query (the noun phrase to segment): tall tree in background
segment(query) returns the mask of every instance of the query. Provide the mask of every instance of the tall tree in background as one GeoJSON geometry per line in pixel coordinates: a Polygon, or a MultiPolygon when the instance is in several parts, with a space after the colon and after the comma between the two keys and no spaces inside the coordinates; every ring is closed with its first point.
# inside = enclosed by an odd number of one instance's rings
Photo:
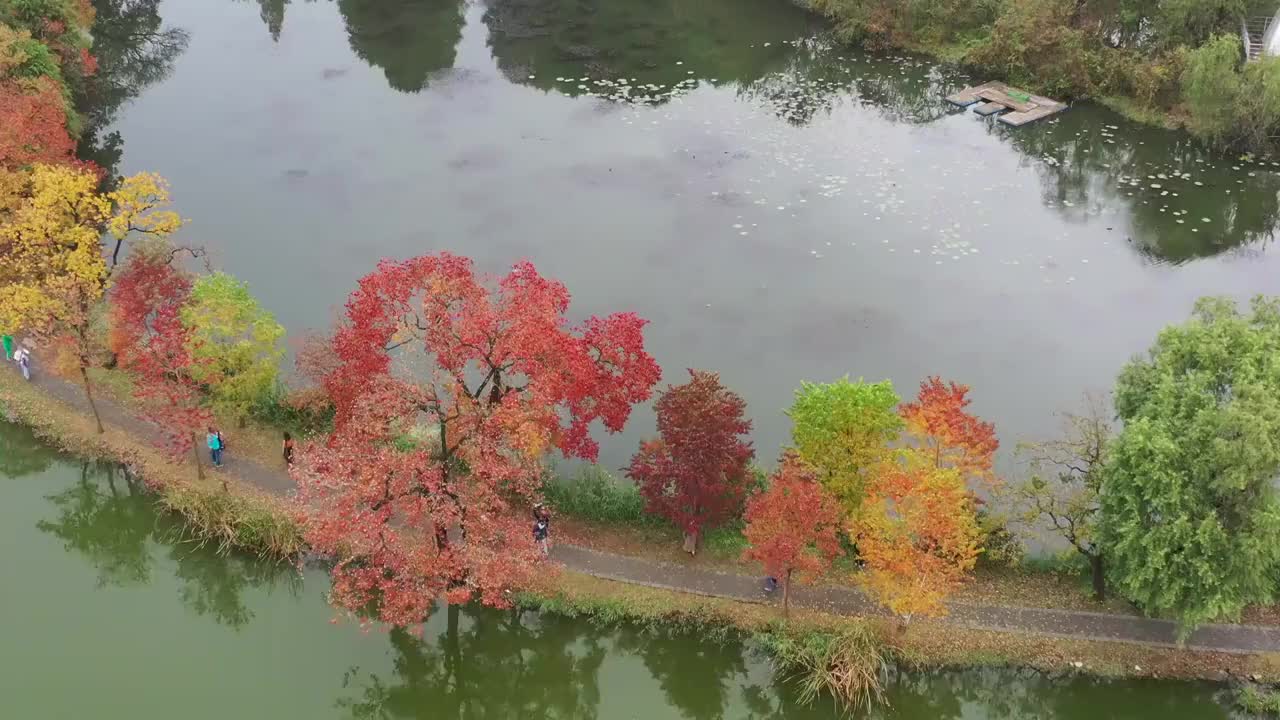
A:
{"type": "Polygon", "coordinates": [[[977,559],[980,532],[975,515],[974,500],[958,468],[937,466],[933,454],[916,449],[902,450],[900,459],[885,463],[870,480],[864,510],[854,518],[853,537],[866,568],[859,578],[868,591],[906,624],[916,615],[935,616],[946,614],[945,599],[966,580],[977,559]]]}
{"type": "Polygon", "coordinates": [[[964,478],[980,479],[990,484],[996,481],[993,469],[994,454],[999,445],[993,424],[982,420],[965,410],[972,401],[968,398],[969,386],[952,382],[945,382],[933,375],[922,382],[916,400],[902,404],[899,410],[909,437],[915,446],[931,459],[935,466],[956,467],[964,478]]]}
{"type": "Polygon", "coordinates": [[[877,383],[852,382],[846,377],[832,383],[803,383],[787,413],[793,424],[792,434],[794,446],[802,459],[813,467],[820,481],[848,511],[856,513],[862,503],[867,473],[884,461],[889,453],[889,444],[897,437],[903,423],[894,410],[900,400],[888,380],[877,383]]]}
{"type": "Polygon", "coordinates": [[[1177,618],[1184,633],[1209,620],[1236,617],[1247,604],[1273,600],[1276,572],[1280,565],[1280,513],[1274,484],[1280,469],[1280,300],[1254,298],[1251,313],[1243,315],[1229,298],[1201,298],[1187,323],[1164,328],[1145,357],[1135,358],[1120,372],[1115,391],[1115,408],[1124,426],[1108,452],[1101,496],[1101,536],[1109,558],[1109,578],[1117,592],[1154,614],[1167,614],[1177,618]]]}
{"type": "Polygon", "coordinates": [[[745,534],[749,547],[744,554],[745,558],[762,563],[767,573],[782,582],[784,617],[789,615],[789,593],[793,577],[808,583],[820,576],[840,553],[839,534],[841,530],[843,514],[838,502],[818,482],[812,470],[795,455],[789,453],[771,479],[767,490],[751,498],[747,505],[745,534]]]}
{"type": "Polygon", "coordinates": [[[749,464],[754,456],[751,444],[746,438],[751,429],[751,421],[745,418],[746,403],[740,396],[724,387],[715,373],[690,370],[690,382],[668,388],[654,404],[660,438],[643,441],[626,473],[639,487],[649,511],[666,518],[685,532],[687,552],[695,552],[703,531],[738,516],[747,492],[751,475],[749,464]]]}
{"type": "Polygon", "coordinates": [[[594,459],[598,448],[587,432],[597,418],[611,431],[620,431],[634,404],[648,398],[659,377],[659,367],[643,349],[643,320],[630,312],[591,318],[574,328],[566,320],[570,294],[562,284],[541,277],[530,263],[521,263],[500,280],[476,275],[468,259],[444,253],[379,265],[348,299],[346,316],[331,341],[340,363],[325,376],[324,386],[336,405],[335,431],[324,445],[305,449],[295,471],[310,544],[336,557],[331,601],[352,611],[376,608],[378,619],[401,626],[420,622],[438,597],[457,603],[473,598],[498,607],[510,603],[506,591],[530,580],[540,561],[526,517],[515,510],[536,498],[542,456],[555,448],[567,456],[594,459]],[[406,447],[403,437],[425,438],[406,447]]]}
{"type": "Polygon", "coordinates": [[[1022,445],[1019,449],[1028,466],[1030,476],[1009,488],[1007,496],[1012,501],[1021,521],[1035,532],[1047,524],[1089,562],[1094,598],[1100,601],[1105,599],[1104,553],[1097,534],[1104,469],[1113,435],[1108,417],[1110,413],[1106,403],[1094,396],[1087,396],[1084,413],[1063,415],[1063,433],[1058,439],[1022,445]]]}
{"type": "Polygon", "coordinates": [[[192,290],[190,301],[182,310],[182,319],[192,340],[192,355],[204,362],[197,364],[192,378],[206,385],[215,409],[237,416],[242,427],[251,407],[274,389],[278,379],[278,366],[284,355],[284,328],[258,302],[249,292],[248,285],[223,272],[198,278],[192,290]],[[216,377],[217,383],[205,376],[206,372],[216,377]]]}
{"type": "Polygon", "coordinates": [[[121,367],[129,372],[134,382],[134,395],[140,402],[144,415],[164,432],[166,447],[175,458],[191,453],[199,480],[204,478],[197,437],[212,421],[211,413],[203,407],[199,383],[194,379],[197,374],[215,380],[203,365],[210,364],[192,354],[192,332],[182,323],[181,312],[190,295],[191,279],[175,266],[163,248],[158,251],[142,251],[134,254],[122,270],[113,289],[110,307],[112,349],[117,353],[121,367]]]}
{"type": "Polygon", "coordinates": [[[63,342],[79,374],[100,434],[104,430],[94,400],[88,371],[95,363],[97,351],[93,329],[99,304],[104,295],[126,239],[138,233],[163,238],[174,232],[182,223],[177,214],[165,209],[169,202],[167,186],[158,176],[142,173],[126,179],[116,191],[99,194],[97,176],[71,167],[37,165],[31,174],[20,203],[7,222],[0,226],[0,293],[0,332],[12,333],[22,330],[63,342]]]}

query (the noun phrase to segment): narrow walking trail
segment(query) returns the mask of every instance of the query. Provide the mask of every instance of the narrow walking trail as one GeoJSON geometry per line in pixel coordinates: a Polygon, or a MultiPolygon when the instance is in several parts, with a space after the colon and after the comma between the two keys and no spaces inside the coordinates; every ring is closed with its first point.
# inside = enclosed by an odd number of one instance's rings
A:
{"type": "MultiPolygon", "coordinates": [[[[1127,615],[953,602],[945,622],[976,629],[1031,633],[1079,639],[1115,641],[1153,646],[1176,647],[1176,625],[1170,621],[1127,615]]],[[[762,578],[673,565],[566,545],[554,546],[551,557],[570,569],[610,580],[708,596],[752,602],[774,602],[764,593],[762,578]]],[[[1209,624],[1198,629],[1184,644],[1188,648],[1231,653],[1280,652],[1280,627],[1233,624],[1209,624]]],[[[798,606],[848,615],[884,614],[882,610],[855,587],[797,587],[792,590],[792,602],[798,606]]],[[[282,469],[272,468],[236,456],[232,444],[222,470],[251,485],[283,497],[293,490],[294,483],[282,469]]],[[[107,398],[98,398],[97,406],[104,423],[150,441],[160,436],[156,428],[107,398]]],[[[32,381],[41,391],[86,414],[90,412],[82,387],[36,370],[32,381]]],[[[4,370],[22,382],[13,363],[4,363],[4,370]]]]}

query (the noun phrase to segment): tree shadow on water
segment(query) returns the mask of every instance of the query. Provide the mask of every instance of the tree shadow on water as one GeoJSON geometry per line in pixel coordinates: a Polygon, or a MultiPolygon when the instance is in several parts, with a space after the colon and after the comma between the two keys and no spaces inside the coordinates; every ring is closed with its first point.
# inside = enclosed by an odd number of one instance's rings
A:
{"type": "Polygon", "coordinates": [[[65,549],[84,557],[97,572],[96,587],[137,587],[151,583],[158,568],[164,569],[158,550],[167,549],[182,604],[197,614],[237,630],[247,625],[255,615],[243,597],[250,590],[283,588],[295,597],[301,591],[302,580],[295,566],[270,562],[242,554],[219,552],[192,539],[182,522],[159,511],[140,480],[112,462],[83,462],[77,483],[47,498],[57,510],[56,518],[37,522],[38,529],[62,540],[65,549]]]}

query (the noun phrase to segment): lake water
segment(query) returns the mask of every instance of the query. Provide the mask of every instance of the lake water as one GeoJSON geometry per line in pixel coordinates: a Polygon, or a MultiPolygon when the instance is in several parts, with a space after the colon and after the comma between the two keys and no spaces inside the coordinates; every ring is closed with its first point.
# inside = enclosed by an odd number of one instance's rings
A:
{"type": "MultiPolygon", "coordinates": [[[[0,575],[0,693],[6,718],[126,720],[189,720],[462,719],[653,720],[835,719],[838,715],[830,705],[799,706],[789,685],[776,678],[765,661],[739,643],[713,644],[689,635],[605,629],[561,618],[466,608],[438,610],[420,633],[365,631],[347,622],[331,624],[324,573],[212,553],[184,541],[179,523],[156,513],[151,502],[116,467],[74,461],[37,443],[25,429],[0,421],[0,575]]],[[[961,673],[902,675],[889,683],[890,707],[854,717],[897,720],[1227,720],[1223,693],[1214,686],[1153,681],[1100,681],[1075,676],[1052,680],[1033,673],[978,671],[961,673]]]]}
{"type": "MultiPolygon", "coordinates": [[[[748,400],[761,459],[770,461],[790,430],[783,412],[801,379],[891,378],[904,396],[934,373],[973,385],[974,410],[997,424],[1006,447],[1055,430],[1054,411],[1076,407],[1083,391],[1108,388],[1125,359],[1147,347],[1161,326],[1184,319],[1198,295],[1280,293],[1272,236],[1280,205],[1276,163],[1205,153],[1182,134],[1133,125],[1098,107],[1077,106],[1052,121],[1014,130],[944,106],[942,94],[983,80],[915,58],[867,56],[823,41],[824,24],[781,0],[709,0],[653,3],[636,0],[340,0],[329,2],[146,0],[98,32],[107,71],[127,77],[101,114],[123,141],[120,171],[154,170],[170,178],[181,212],[192,221],[182,238],[209,247],[220,266],[243,278],[293,332],[328,324],[359,277],[380,259],[448,250],[469,255],[491,272],[524,258],[571,288],[576,316],[633,309],[652,321],[647,341],[669,380],[680,381],[686,367],[714,369],[748,400]],[[133,26],[186,33],[150,51],[133,26]]],[[[606,465],[621,466],[654,421],[642,409],[623,434],[604,443],[606,465]]]]}

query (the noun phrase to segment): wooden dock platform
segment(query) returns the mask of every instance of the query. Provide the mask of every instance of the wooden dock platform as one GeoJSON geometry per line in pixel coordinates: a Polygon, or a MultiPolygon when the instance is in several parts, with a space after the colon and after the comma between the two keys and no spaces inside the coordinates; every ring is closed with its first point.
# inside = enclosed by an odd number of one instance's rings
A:
{"type": "Polygon", "coordinates": [[[966,108],[978,103],[977,112],[982,116],[1000,113],[998,120],[1005,124],[1017,127],[1052,115],[1066,109],[1067,105],[1049,98],[1028,93],[1009,86],[1002,82],[993,81],[984,84],[964,89],[946,97],[947,102],[958,107],[966,108]]]}

